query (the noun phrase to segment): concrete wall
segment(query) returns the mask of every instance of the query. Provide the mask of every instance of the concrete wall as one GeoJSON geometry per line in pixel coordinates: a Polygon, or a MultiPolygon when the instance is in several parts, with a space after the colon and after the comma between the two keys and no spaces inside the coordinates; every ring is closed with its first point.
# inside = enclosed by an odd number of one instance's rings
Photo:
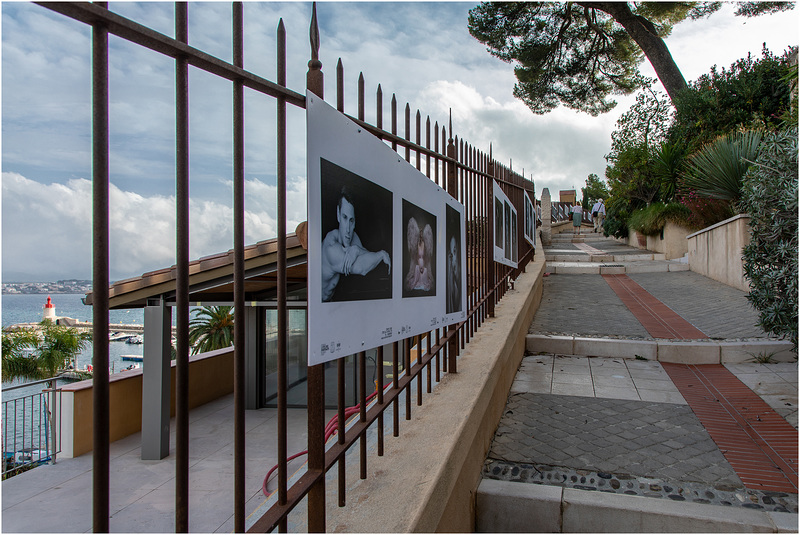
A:
{"type": "Polygon", "coordinates": [[[507,400],[508,393],[524,353],[527,330],[542,298],[542,279],[545,263],[541,260],[531,263],[496,308],[496,317],[486,320],[459,358],[458,373],[443,375],[442,381],[420,407],[413,406],[411,422],[401,421],[401,434],[396,439],[387,433],[384,457],[369,456],[367,480],[358,479],[358,462],[350,466],[347,480],[347,508],[337,507],[336,485],[327,485],[327,531],[335,532],[474,532],[477,489],[483,464],[507,400]]]}
{"type": "MultiPolygon", "coordinates": [[[[91,451],[93,446],[93,395],[92,380],[86,380],[63,386],[62,392],[61,416],[62,420],[61,439],[62,451],[61,456],[67,458],[75,457],[91,451]]],[[[190,368],[189,407],[193,408],[233,392],[233,348],[227,348],[190,357],[190,368]]],[[[142,418],[142,369],[121,372],[111,375],[109,380],[110,442],[116,441],[141,430],[142,418]]],[[[173,360],[171,371],[171,417],[175,412],[175,363],[173,360]]]]}
{"type": "Polygon", "coordinates": [[[671,222],[667,222],[663,230],[663,239],[661,235],[649,236],[641,236],[634,230],[629,230],[628,243],[631,246],[665,254],[665,258],[669,260],[683,257],[688,252],[689,248],[687,237],[691,232],[689,229],[671,222]]]}
{"type": "Polygon", "coordinates": [[[750,292],[749,282],[744,276],[742,256],[742,249],[750,242],[749,216],[741,214],[695,233],[688,236],[689,256],[689,265],[691,270],[745,292],[750,292]]]}

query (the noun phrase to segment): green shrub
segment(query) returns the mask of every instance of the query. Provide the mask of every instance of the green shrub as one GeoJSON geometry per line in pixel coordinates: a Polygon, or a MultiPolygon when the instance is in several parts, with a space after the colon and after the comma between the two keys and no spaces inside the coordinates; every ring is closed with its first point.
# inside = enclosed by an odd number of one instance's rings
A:
{"type": "Polygon", "coordinates": [[[798,130],[796,125],[783,131],[767,135],[761,147],[758,157],[744,178],[740,206],[750,215],[751,241],[744,249],[744,274],[750,281],[751,291],[747,298],[759,312],[759,326],[766,332],[791,339],[796,348],[798,341],[798,130]]]}
{"type": "Polygon", "coordinates": [[[678,203],[654,203],[647,207],[633,212],[628,220],[628,227],[644,235],[656,235],[660,233],[668,221],[684,226],[688,226],[688,219],[691,214],[690,210],[682,204],[678,203]]]}

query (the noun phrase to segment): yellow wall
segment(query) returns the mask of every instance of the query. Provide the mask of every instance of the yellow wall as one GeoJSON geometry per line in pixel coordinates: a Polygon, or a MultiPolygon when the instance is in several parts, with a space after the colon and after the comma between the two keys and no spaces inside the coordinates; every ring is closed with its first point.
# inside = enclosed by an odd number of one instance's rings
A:
{"type": "MultiPolygon", "coordinates": [[[[69,458],[93,451],[93,391],[91,379],[74,383],[63,387],[61,412],[62,418],[61,456],[69,458]]],[[[109,383],[110,441],[112,442],[141,431],[142,419],[142,370],[130,370],[111,375],[109,383]]],[[[220,350],[190,357],[190,368],[189,407],[193,408],[233,392],[233,348],[220,350]]],[[[175,415],[175,362],[171,364],[171,416],[175,415]]]]}

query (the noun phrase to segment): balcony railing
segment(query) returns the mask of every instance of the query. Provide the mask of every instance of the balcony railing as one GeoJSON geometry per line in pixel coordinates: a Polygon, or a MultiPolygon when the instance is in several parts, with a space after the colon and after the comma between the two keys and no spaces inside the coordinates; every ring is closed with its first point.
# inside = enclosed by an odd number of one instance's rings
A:
{"type": "Polygon", "coordinates": [[[2,416],[3,479],[10,477],[30,467],[45,463],[55,463],[57,454],[61,451],[60,436],[60,421],[58,417],[61,394],[56,377],[3,389],[2,416]],[[19,396],[12,399],[6,399],[13,396],[19,396]]]}

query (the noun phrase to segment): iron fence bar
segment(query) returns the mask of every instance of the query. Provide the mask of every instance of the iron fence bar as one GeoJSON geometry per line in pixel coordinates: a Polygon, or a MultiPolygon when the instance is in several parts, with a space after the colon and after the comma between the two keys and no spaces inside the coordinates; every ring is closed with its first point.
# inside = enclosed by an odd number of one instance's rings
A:
{"type": "MultiPolygon", "coordinates": [[[[278,503],[285,506],[287,502],[288,469],[287,464],[288,453],[287,376],[288,360],[287,347],[288,311],[286,305],[287,299],[286,214],[287,149],[286,126],[286,99],[280,95],[277,99],[277,214],[278,218],[277,257],[277,310],[278,332],[277,344],[278,390],[277,400],[278,410],[278,503]]],[[[282,17],[277,28],[277,84],[286,87],[286,33],[282,17]]],[[[279,523],[279,531],[283,533],[288,532],[288,522],[284,516],[279,523]]]]}
{"type": "Polygon", "coordinates": [[[410,155],[411,153],[410,148],[411,144],[410,123],[410,107],[408,102],[405,107],[404,114],[405,136],[405,143],[403,144],[405,149],[405,157],[406,161],[410,163],[410,155]]]}
{"type": "Polygon", "coordinates": [[[40,6],[90,25],[104,24],[109,33],[154,51],[173,58],[185,56],[190,65],[233,82],[238,79],[245,87],[273,97],[282,96],[286,98],[287,103],[303,108],[305,107],[305,96],[288,89],[213,56],[100,7],[96,4],[76,2],[34,2],[40,6]]]}
{"type": "MultiPolygon", "coordinates": [[[[110,448],[109,373],[108,307],[109,297],[109,126],[108,35],[107,27],[101,20],[92,25],[92,70],[93,74],[92,93],[92,150],[93,154],[92,179],[93,215],[92,219],[93,251],[93,295],[99,297],[93,306],[93,365],[95,371],[93,375],[93,532],[105,533],[109,531],[109,506],[110,448]]],[[[102,12],[107,11],[107,5],[103,3],[92,8],[102,12]]]]}
{"type": "MultiPolygon", "coordinates": [[[[410,337],[403,340],[404,369],[406,376],[410,376],[411,364],[411,346],[413,339],[410,337]]],[[[411,412],[412,408],[411,403],[411,383],[409,382],[405,389],[406,394],[405,398],[406,404],[405,418],[407,421],[411,420],[411,412]]]]}
{"type": "MultiPolygon", "coordinates": [[[[394,341],[392,347],[393,351],[392,352],[392,381],[394,390],[399,388],[399,379],[398,377],[399,371],[398,367],[399,355],[398,341],[394,341]]],[[[394,398],[393,423],[393,437],[399,437],[399,403],[396,397],[394,398]]]]}
{"type": "MultiPolygon", "coordinates": [[[[188,532],[189,428],[189,342],[188,337],[189,317],[189,168],[188,139],[189,135],[188,114],[188,62],[185,56],[178,56],[176,62],[176,317],[176,458],[175,532],[188,532]]],[[[188,42],[188,10],[186,2],[175,2],[175,24],[176,38],[182,42],[188,42]]]]}
{"type": "MultiPolygon", "coordinates": [[[[318,476],[308,488],[307,528],[310,533],[317,532],[321,533],[326,531],[325,460],[324,413],[325,397],[324,364],[308,366],[308,402],[307,417],[308,439],[308,471],[318,476]]],[[[312,16],[310,28],[311,59],[308,64],[307,81],[307,90],[324,100],[324,77],[321,70],[322,64],[319,60],[320,39],[316,13],[316,3],[312,7],[312,16]]]]}
{"type": "MultiPolygon", "coordinates": [[[[337,428],[338,442],[343,444],[345,440],[345,411],[346,407],[345,392],[346,388],[345,367],[344,357],[337,360],[337,428]]],[[[346,462],[344,456],[338,460],[338,506],[343,508],[346,504],[346,462]]],[[[337,109],[340,113],[344,113],[344,80],[343,65],[340,57],[336,69],[336,89],[337,109]]]]}
{"type": "MultiPolygon", "coordinates": [[[[384,402],[384,367],[383,360],[384,356],[383,345],[377,348],[376,364],[378,372],[378,383],[376,384],[377,396],[377,403],[381,406],[384,402]]],[[[377,441],[377,456],[383,456],[384,452],[384,411],[381,411],[378,416],[377,441]]]]}
{"type": "MultiPolygon", "coordinates": [[[[234,309],[239,316],[239,321],[234,321],[234,531],[243,533],[245,524],[245,416],[245,332],[246,324],[245,320],[244,227],[245,194],[244,171],[244,84],[239,78],[233,81],[233,146],[234,161],[233,165],[234,247],[234,309]]],[[[237,67],[243,68],[243,3],[234,1],[232,8],[233,60],[237,67]]]]}
{"type": "MultiPolygon", "coordinates": [[[[362,351],[357,355],[358,369],[358,378],[359,382],[358,387],[359,397],[358,401],[360,422],[364,422],[366,418],[366,353],[362,351]]],[[[367,479],[367,449],[366,430],[360,434],[360,479],[367,479]]]]}

